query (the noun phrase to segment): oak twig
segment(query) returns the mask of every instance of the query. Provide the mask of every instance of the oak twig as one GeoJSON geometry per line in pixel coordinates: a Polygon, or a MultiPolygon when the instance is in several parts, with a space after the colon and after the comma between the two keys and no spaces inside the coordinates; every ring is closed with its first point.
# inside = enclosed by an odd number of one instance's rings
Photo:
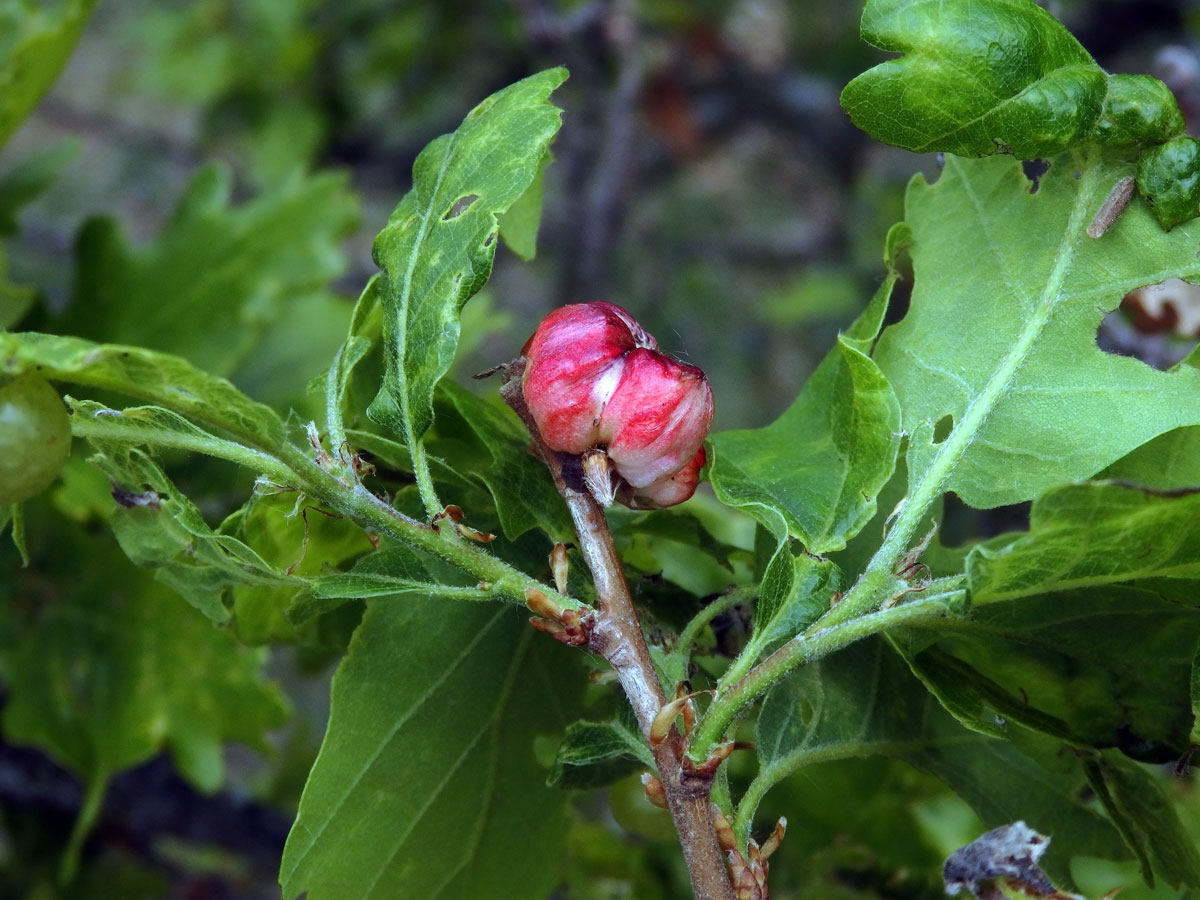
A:
{"type": "Polygon", "coordinates": [[[653,754],[666,802],[675,823],[697,900],[734,900],[734,893],[709,810],[712,773],[700,774],[685,763],[683,736],[675,729],[657,746],[650,741],[651,724],[667,700],[648,650],[603,511],[584,486],[579,458],[547,448],[526,407],[520,384],[525,362],[521,357],[502,369],[507,382],[499,389],[503,398],[525,423],[541,456],[545,460],[573,519],[581,550],[591,572],[600,603],[587,647],[610,663],[635,712],[643,737],[653,754]]]}

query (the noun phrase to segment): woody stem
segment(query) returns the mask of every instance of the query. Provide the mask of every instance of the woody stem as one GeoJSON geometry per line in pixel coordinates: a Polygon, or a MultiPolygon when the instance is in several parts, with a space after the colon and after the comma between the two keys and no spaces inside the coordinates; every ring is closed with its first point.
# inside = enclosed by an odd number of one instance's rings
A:
{"type": "Polygon", "coordinates": [[[520,379],[525,362],[521,358],[504,369],[507,380],[499,393],[525,423],[569,510],[584,558],[590,568],[599,603],[588,647],[610,663],[635,712],[644,739],[652,752],[670,813],[673,817],[697,900],[736,900],[709,809],[712,775],[699,775],[684,767],[683,737],[674,729],[657,747],[650,742],[650,726],[667,699],[651,659],[604,513],[583,483],[580,458],[551,450],[545,445],[524,401],[520,379]]]}

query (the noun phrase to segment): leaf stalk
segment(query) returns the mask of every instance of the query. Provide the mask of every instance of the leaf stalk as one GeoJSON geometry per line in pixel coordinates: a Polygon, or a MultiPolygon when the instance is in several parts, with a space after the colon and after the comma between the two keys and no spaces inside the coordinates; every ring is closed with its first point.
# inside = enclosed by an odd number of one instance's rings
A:
{"type": "Polygon", "coordinates": [[[831,626],[824,626],[820,620],[803,633],[785,643],[758,665],[751,669],[739,680],[720,693],[703,715],[692,738],[690,752],[693,762],[705,759],[710,748],[721,741],[729,726],[741,710],[783,677],[791,669],[817,660],[868,636],[928,619],[946,616],[954,603],[965,594],[961,587],[904,603],[831,626]]]}

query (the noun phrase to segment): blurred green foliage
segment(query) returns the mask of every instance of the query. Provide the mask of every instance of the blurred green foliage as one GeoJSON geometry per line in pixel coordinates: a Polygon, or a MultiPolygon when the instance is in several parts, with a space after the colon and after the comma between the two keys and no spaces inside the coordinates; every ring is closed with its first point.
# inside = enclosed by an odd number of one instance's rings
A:
{"type": "MultiPolygon", "coordinates": [[[[558,97],[568,122],[546,174],[538,258],[526,266],[501,249],[490,287],[467,305],[454,381],[513,355],[542,313],[558,303],[606,297],[632,309],[669,350],[704,366],[716,388],[719,428],[759,426],[775,419],[885,275],[878,255],[887,226],[902,216],[903,186],[913,168],[937,165],[870,144],[848,126],[835,100],[843,83],[879,58],[857,39],[858,5],[774,0],[647,0],[638,6],[633,52],[589,16],[606,4],[341,0],[117,0],[97,6],[71,65],[38,111],[16,132],[71,51],[91,3],[0,1],[0,144],[12,136],[0,164],[0,324],[178,353],[279,411],[289,428],[322,415],[322,398],[303,389],[326,368],[350,324],[351,302],[370,274],[369,243],[405,190],[416,153],[489,93],[543,67],[566,63],[574,74],[558,97]],[[5,89],[25,58],[37,61],[20,91],[5,89]],[[620,94],[632,66],[637,69],[633,96],[620,94]],[[595,235],[579,224],[600,221],[612,227],[595,235]],[[77,136],[78,152],[53,141],[77,136]]],[[[6,539],[0,547],[0,667],[4,687],[2,775],[18,770],[10,744],[30,745],[92,786],[85,796],[56,768],[38,770],[66,802],[0,789],[0,894],[26,898],[181,896],[208,884],[237,897],[278,897],[274,868],[283,845],[260,847],[246,835],[272,830],[253,816],[225,822],[226,839],[173,837],[170,823],[126,841],[133,816],[99,803],[110,777],[163,751],[198,793],[228,792],[289,823],[325,724],[330,662],[342,655],[363,611],[355,601],[297,624],[269,591],[245,584],[233,591],[231,630],[217,630],[147,570],[130,567],[104,521],[126,513],[78,449],[55,492],[28,506],[22,526],[33,564],[27,570],[6,539]],[[57,879],[64,846],[82,860],[77,880],[63,888],[57,879]]],[[[792,829],[773,865],[773,896],[914,900],[940,896],[939,861],[980,831],[980,820],[941,782],[896,760],[846,758],[813,766],[783,781],[763,807],[760,823],[787,812],[792,829]]],[[[575,795],[541,824],[567,845],[560,890],[575,900],[685,897],[686,881],[666,819],[628,778],[607,792],[575,795]]],[[[545,548],[529,529],[563,530],[559,507],[526,502],[539,484],[516,459],[523,437],[509,429],[499,450],[483,436],[498,408],[458,386],[436,396],[431,445],[452,501],[485,510],[475,524],[504,533],[530,572],[544,565],[545,548]]],[[[747,521],[712,512],[617,529],[635,588],[666,629],[688,620],[704,596],[748,576],[756,548],[747,521]]],[[[368,553],[367,536],[318,514],[299,518],[280,495],[262,498],[228,525],[281,569],[298,562],[301,576],[368,553]]],[[[214,529],[241,503],[251,486],[227,464],[165,452],[157,461],[214,529]]],[[[1142,885],[1135,864],[1075,858],[1069,874],[1089,898],[1122,884],[1130,900],[1165,900],[1176,892],[1142,885]]],[[[403,454],[362,417],[352,423],[401,509],[417,509],[403,454]]],[[[1170,28],[1129,29],[1125,50],[1146,65],[1153,48],[1188,34],[1182,5],[1170,28]]],[[[1190,835],[1200,841],[1200,801],[1188,781],[1168,785],[1190,835]]],[[[361,411],[379,385],[383,360],[370,356],[347,389],[361,411]]],[[[722,641],[739,641],[737,612],[723,617],[703,647],[719,670],[722,641]]],[[[1102,4],[1076,2],[1066,11],[1087,25],[1102,4]]],[[[740,791],[752,775],[735,757],[730,778],[740,791]]],[[[189,798],[204,820],[218,797],[189,798]]],[[[602,721],[613,711],[596,699],[586,718],[602,721]]],[[[546,710],[525,710],[538,727],[557,717],[546,710]]],[[[1100,803],[1080,787],[1080,805],[1095,813],[1100,803]]]]}

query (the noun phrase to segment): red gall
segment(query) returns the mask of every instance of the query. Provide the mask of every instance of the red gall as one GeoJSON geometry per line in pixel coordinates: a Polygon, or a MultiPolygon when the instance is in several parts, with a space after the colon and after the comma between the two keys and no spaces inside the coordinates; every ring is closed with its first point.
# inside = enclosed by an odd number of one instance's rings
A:
{"type": "Polygon", "coordinates": [[[705,458],[702,445],[714,414],[711,391],[703,371],[658,352],[657,343],[626,311],[611,303],[594,302],[563,307],[547,316],[522,350],[526,362],[522,383],[525,402],[545,444],[553,450],[578,455],[603,449],[616,480],[613,490],[599,490],[597,498],[607,505],[614,498],[635,509],[663,508],[687,500],[695,490],[705,458]]]}

